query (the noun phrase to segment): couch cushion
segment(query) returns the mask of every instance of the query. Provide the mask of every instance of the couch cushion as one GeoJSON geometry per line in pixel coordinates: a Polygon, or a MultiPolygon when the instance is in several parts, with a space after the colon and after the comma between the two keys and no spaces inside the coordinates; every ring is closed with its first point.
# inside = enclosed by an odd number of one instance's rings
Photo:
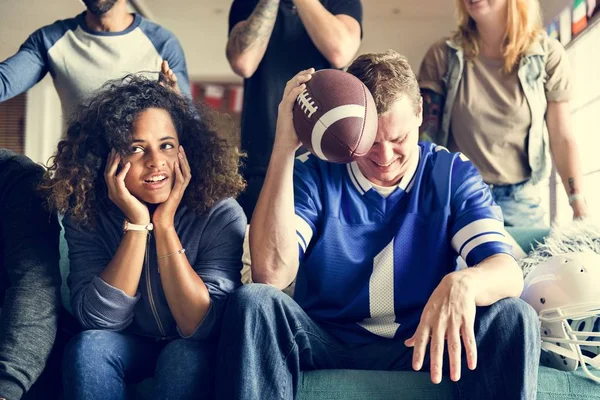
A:
{"type": "Polygon", "coordinates": [[[402,400],[406,399],[433,400],[444,400],[452,398],[452,385],[448,379],[444,379],[441,384],[437,385],[432,384],[427,373],[407,371],[373,371],[351,370],[316,370],[302,373],[297,400],[402,400]]]}
{"type": "Polygon", "coordinates": [[[534,228],[512,227],[507,227],[506,229],[513,237],[525,253],[529,253],[535,246],[537,242],[542,242],[545,237],[550,233],[550,228],[534,228]]]}
{"type": "MultiPolygon", "coordinates": [[[[444,379],[441,384],[435,385],[430,382],[428,373],[424,372],[363,371],[355,370],[320,370],[302,373],[298,396],[298,400],[357,400],[361,399],[378,400],[446,400],[452,398],[452,384],[448,378],[444,379]]],[[[538,385],[538,400],[600,400],[600,386],[586,377],[580,370],[576,372],[564,372],[545,367],[540,367],[538,385]]]]}

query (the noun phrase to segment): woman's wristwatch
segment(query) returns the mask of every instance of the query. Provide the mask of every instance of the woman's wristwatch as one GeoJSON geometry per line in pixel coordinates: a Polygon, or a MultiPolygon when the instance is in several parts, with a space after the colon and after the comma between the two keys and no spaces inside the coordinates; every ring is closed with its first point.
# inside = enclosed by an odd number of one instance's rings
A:
{"type": "Polygon", "coordinates": [[[148,233],[153,230],[153,225],[151,222],[145,225],[135,224],[131,223],[128,219],[125,219],[123,227],[123,232],[125,233],[129,231],[145,231],[148,233]]]}

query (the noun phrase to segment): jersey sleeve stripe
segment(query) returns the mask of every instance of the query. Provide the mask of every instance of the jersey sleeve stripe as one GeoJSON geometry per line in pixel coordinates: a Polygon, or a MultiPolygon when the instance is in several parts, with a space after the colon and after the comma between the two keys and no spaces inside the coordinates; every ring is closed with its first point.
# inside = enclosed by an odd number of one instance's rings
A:
{"type": "Polygon", "coordinates": [[[469,259],[466,260],[466,262],[469,266],[473,266],[479,264],[487,258],[494,255],[501,254],[506,254],[514,257],[512,250],[512,246],[506,243],[493,241],[478,246],[472,250],[469,254],[469,259]]]}
{"type": "Polygon", "coordinates": [[[297,240],[301,250],[302,250],[301,254],[305,253],[306,251],[307,245],[300,233],[297,230],[297,240]]]}
{"type": "Polygon", "coordinates": [[[501,233],[493,232],[495,233],[490,233],[478,236],[478,237],[468,242],[464,247],[460,253],[463,259],[467,260],[470,252],[477,247],[485,243],[494,242],[498,242],[507,243],[506,239],[501,233]]]}
{"type": "Polygon", "coordinates": [[[313,231],[311,227],[303,218],[296,214],[295,217],[296,232],[297,232],[299,243],[303,248],[303,251],[306,251],[306,249],[310,243],[313,235],[313,231]]]}
{"type": "Polygon", "coordinates": [[[480,237],[484,235],[492,234],[496,234],[501,235],[505,237],[504,232],[500,232],[490,231],[488,232],[483,232],[476,235],[467,240],[462,246],[459,250],[458,253],[460,254],[462,253],[464,248],[475,239],[480,237]]]}
{"type": "Polygon", "coordinates": [[[504,231],[504,227],[501,221],[491,218],[484,218],[471,222],[460,229],[453,237],[451,241],[452,246],[459,254],[463,246],[474,237],[484,232],[497,232],[500,234],[504,231]]]}

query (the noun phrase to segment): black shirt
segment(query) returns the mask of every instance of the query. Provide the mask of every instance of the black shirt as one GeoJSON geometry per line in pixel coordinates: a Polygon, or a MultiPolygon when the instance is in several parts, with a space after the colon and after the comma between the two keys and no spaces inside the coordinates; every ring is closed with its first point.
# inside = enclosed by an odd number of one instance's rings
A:
{"type": "MultiPolygon", "coordinates": [[[[244,81],[244,100],[241,125],[242,147],[248,154],[245,175],[264,175],[268,165],[274,141],[278,107],[287,81],[300,71],[312,67],[317,70],[332,67],[312,42],[291,0],[281,0],[273,30],[265,54],[253,76],[244,81]]],[[[321,0],[325,8],[334,15],[344,14],[352,17],[362,24],[362,6],[360,0],[321,0]]],[[[259,0],[234,0],[229,14],[229,28],[230,32],[236,24],[249,18],[259,0]]]]}

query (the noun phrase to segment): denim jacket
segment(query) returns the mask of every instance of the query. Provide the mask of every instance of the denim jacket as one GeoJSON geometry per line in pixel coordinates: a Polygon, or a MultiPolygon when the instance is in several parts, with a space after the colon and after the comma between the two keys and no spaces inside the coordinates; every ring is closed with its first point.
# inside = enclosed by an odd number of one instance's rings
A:
{"type": "MultiPolygon", "coordinates": [[[[545,118],[547,107],[547,102],[544,85],[546,78],[546,65],[548,50],[548,38],[544,36],[528,50],[520,60],[518,70],[518,78],[531,112],[532,121],[529,131],[528,150],[529,164],[532,172],[531,183],[536,184],[548,175],[551,168],[548,133],[545,118]]],[[[457,43],[450,39],[446,43],[448,47],[448,68],[442,82],[447,90],[440,129],[433,141],[444,146],[448,144],[451,114],[462,76],[465,61],[463,51],[457,43]]]]}

